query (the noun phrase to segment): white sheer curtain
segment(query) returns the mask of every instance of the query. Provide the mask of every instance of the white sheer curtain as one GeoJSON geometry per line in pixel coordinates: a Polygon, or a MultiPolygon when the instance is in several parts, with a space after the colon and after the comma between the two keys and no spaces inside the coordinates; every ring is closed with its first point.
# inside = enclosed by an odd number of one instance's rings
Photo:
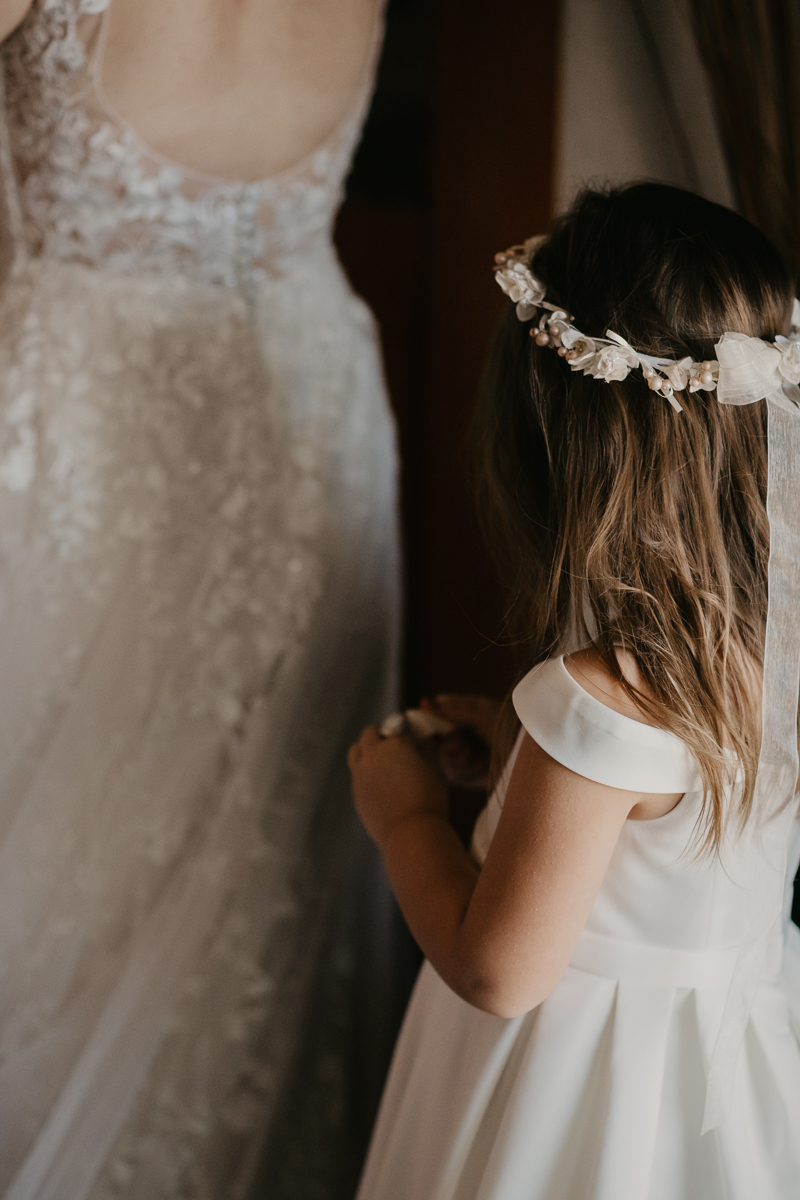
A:
{"type": "Polygon", "coordinates": [[[733,206],[733,193],[715,120],[710,86],[696,46],[688,0],[564,0],[562,20],[559,113],[555,194],[557,209],[566,208],[581,183],[622,183],[633,179],[648,178],[694,190],[717,202],[733,206]]]}

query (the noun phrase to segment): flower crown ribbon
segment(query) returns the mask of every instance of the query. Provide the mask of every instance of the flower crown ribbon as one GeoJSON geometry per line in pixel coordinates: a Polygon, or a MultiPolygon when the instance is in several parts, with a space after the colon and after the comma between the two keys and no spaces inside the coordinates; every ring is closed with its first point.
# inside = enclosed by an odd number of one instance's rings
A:
{"type": "Polygon", "coordinates": [[[545,286],[532,274],[528,265],[542,238],[534,238],[495,257],[495,275],[499,284],[515,303],[518,319],[525,323],[541,313],[539,323],[529,331],[538,345],[554,347],[572,370],[609,382],[624,380],[632,370],[640,369],[652,391],[665,397],[677,412],[682,411],[675,392],[716,391],[718,402],[736,407],[766,400],[768,467],[766,506],[769,524],[768,603],[763,662],[762,733],[752,812],[760,827],[743,849],[746,877],[742,882],[747,897],[740,944],[708,1070],[702,1133],[723,1124],[729,1113],[737,1064],[758,987],[767,967],[771,943],[783,917],[789,827],[797,809],[798,761],[797,718],[800,686],[800,407],[800,301],[793,300],[790,337],[778,336],[772,343],[737,332],[725,331],[715,346],[716,358],[701,363],[650,356],[634,349],[624,338],[609,329],[603,338],[588,337],[574,326],[568,313],[547,302],[545,286]]]}
{"type": "Polygon", "coordinates": [[[800,301],[794,300],[790,337],[778,336],[773,344],[740,333],[726,332],[717,344],[715,359],[697,362],[688,357],[678,360],[650,355],[636,350],[620,335],[609,329],[603,337],[588,336],[573,325],[570,314],[547,301],[545,285],[531,273],[528,260],[543,239],[534,238],[495,256],[496,282],[515,303],[518,320],[528,322],[541,312],[538,325],[529,331],[538,345],[555,348],[571,369],[607,382],[623,381],[632,370],[640,369],[651,390],[662,395],[678,413],[683,410],[674,393],[716,390],[719,403],[738,405],[755,402],[780,389],[783,381],[800,385],[800,301]]]}

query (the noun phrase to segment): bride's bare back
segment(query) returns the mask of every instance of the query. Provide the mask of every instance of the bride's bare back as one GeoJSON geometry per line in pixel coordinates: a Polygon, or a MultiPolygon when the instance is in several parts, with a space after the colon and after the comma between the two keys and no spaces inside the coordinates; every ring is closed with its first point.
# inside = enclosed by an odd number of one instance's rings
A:
{"type": "MultiPolygon", "coordinates": [[[[155,151],[194,170],[234,180],[253,180],[271,176],[291,166],[323,141],[344,119],[361,90],[377,30],[382,0],[111,0],[102,65],[102,84],[110,105],[155,151]]],[[[5,36],[29,10],[31,0],[0,0],[0,36],[5,36]]]]}

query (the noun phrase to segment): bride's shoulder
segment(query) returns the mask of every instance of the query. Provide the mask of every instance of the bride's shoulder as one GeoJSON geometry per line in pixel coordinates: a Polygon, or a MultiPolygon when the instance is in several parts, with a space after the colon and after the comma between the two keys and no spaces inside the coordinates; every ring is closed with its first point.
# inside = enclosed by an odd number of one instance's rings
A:
{"type": "Polygon", "coordinates": [[[33,4],[33,0],[0,0],[0,42],[6,38],[18,27],[30,10],[33,4]]]}

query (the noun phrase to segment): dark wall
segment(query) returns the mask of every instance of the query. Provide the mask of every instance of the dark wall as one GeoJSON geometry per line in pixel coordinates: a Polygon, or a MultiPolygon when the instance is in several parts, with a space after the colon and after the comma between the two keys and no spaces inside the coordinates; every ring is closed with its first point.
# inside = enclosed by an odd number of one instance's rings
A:
{"type": "Polygon", "coordinates": [[[391,0],[387,15],[387,35],[375,97],[337,228],[338,250],[356,288],[370,303],[381,325],[388,382],[398,420],[403,467],[403,514],[407,569],[405,679],[406,701],[447,688],[504,693],[513,673],[510,653],[494,644],[502,625],[502,602],[496,578],[482,544],[469,492],[464,439],[491,333],[504,301],[490,273],[494,252],[546,228],[551,213],[558,4],[527,0],[391,0]]]}

